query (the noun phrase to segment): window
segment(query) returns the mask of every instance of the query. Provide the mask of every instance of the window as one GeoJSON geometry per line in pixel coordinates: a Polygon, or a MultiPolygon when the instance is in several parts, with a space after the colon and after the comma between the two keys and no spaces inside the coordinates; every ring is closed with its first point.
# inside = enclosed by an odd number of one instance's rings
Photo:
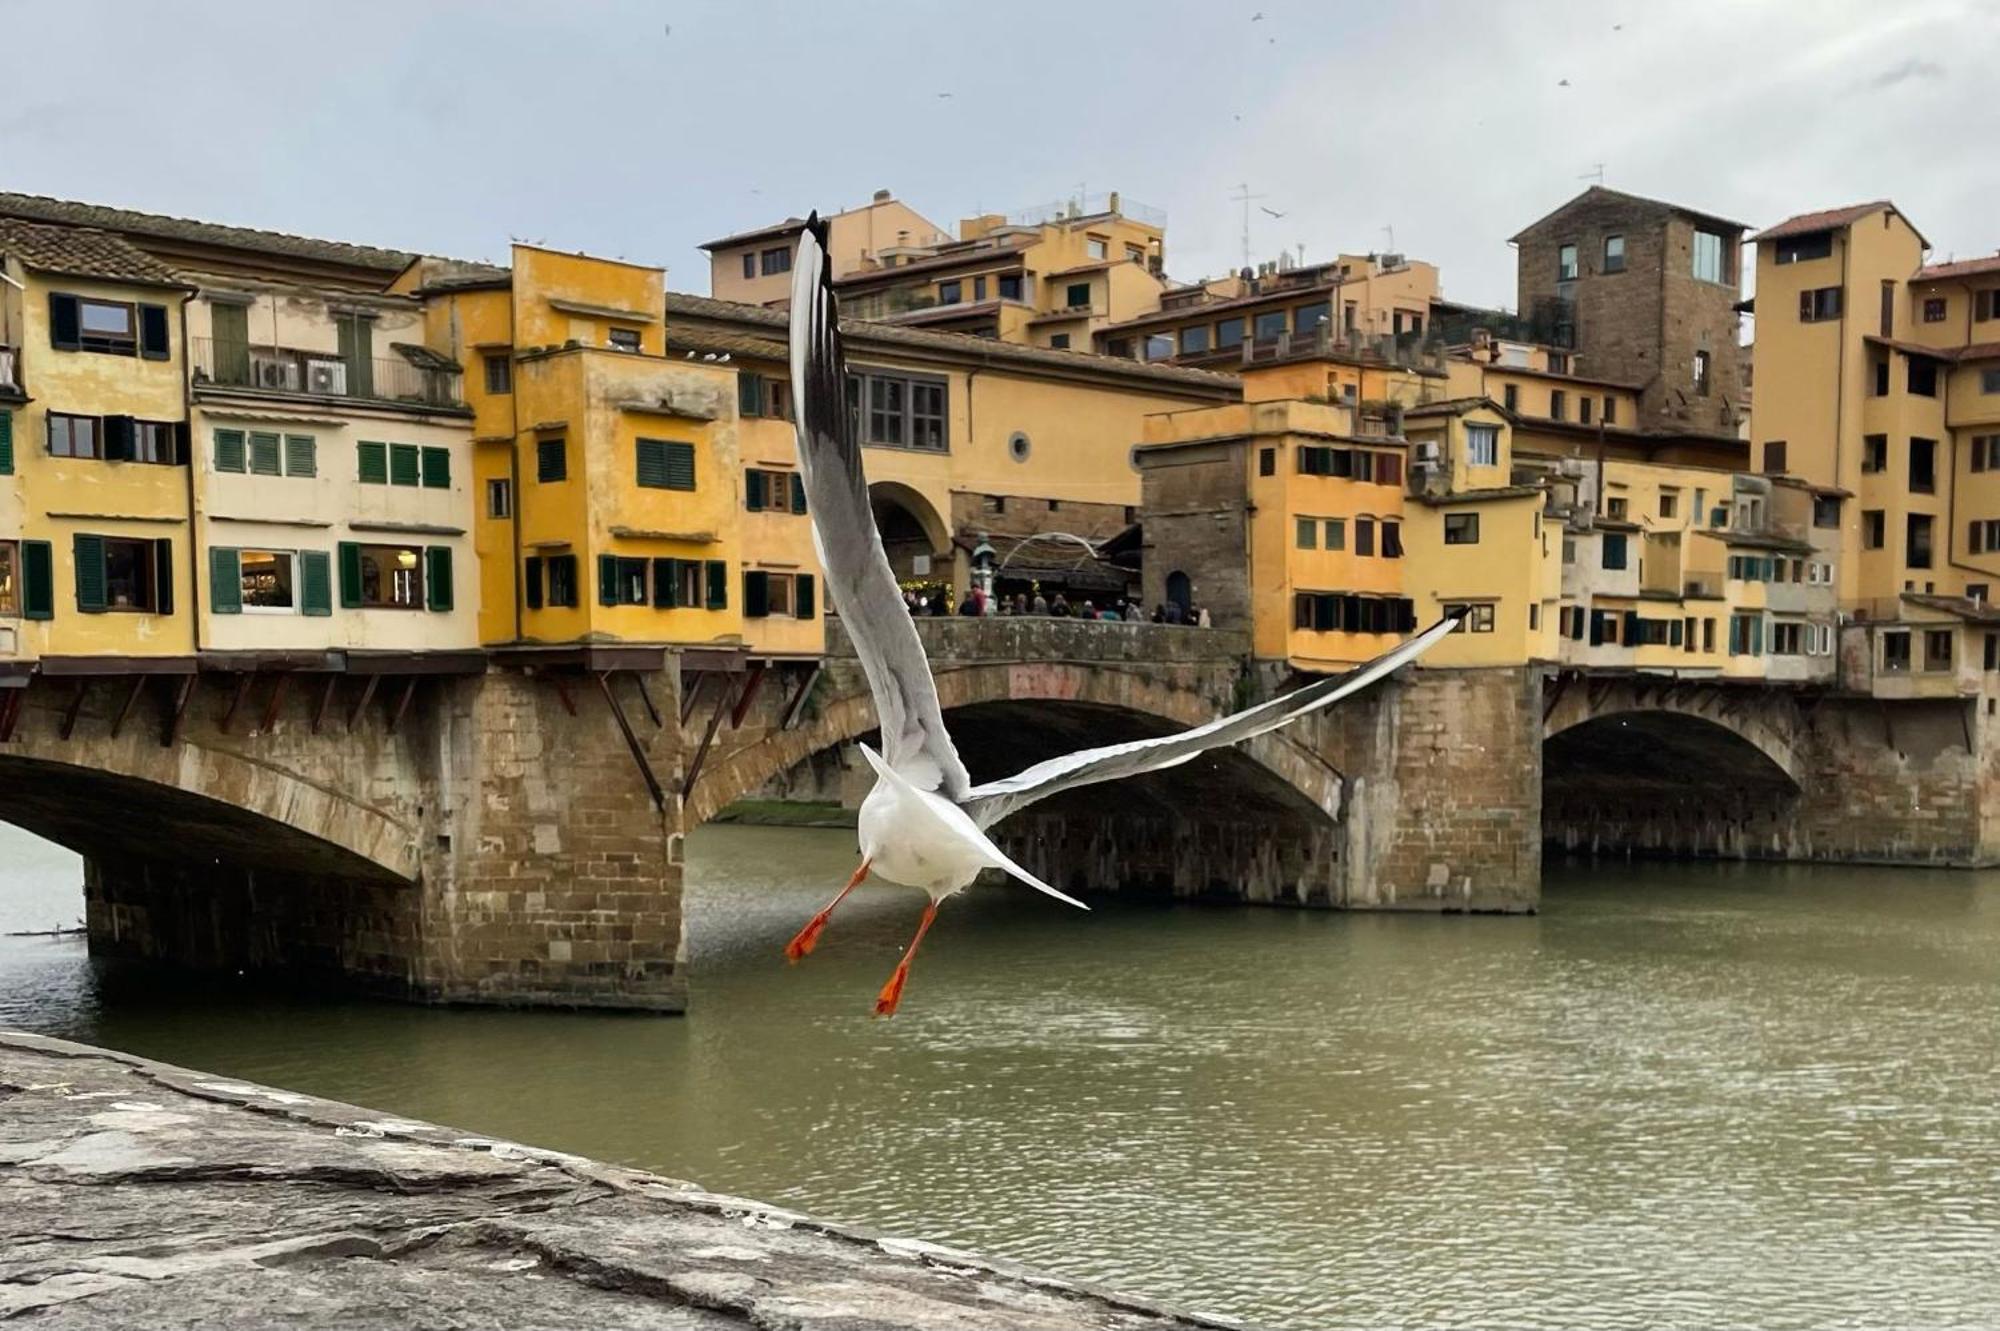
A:
{"type": "Polygon", "coordinates": [[[1071,335],[1067,333],[1051,334],[1049,344],[1052,349],[1069,349],[1071,344],[1071,335]]]}
{"type": "Polygon", "coordinates": [[[1354,555],[1364,557],[1372,557],[1376,554],[1375,541],[1376,523],[1372,517],[1356,517],[1354,521],[1354,555]]]}
{"type": "Polygon", "coordinates": [[[1693,356],[1692,375],[1693,389],[1697,396],[1708,396],[1711,388],[1711,354],[1705,350],[1697,350],[1693,356]]]}
{"type": "Polygon", "coordinates": [[[297,558],[291,551],[234,550],[237,568],[236,588],[240,607],[243,613],[294,613],[299,607],[297,583],[297,558]]]}
{"type": "MultiPolygon", "coordinates": [[[[1381,523],[1381,553],[1383,558],[1395,559],[1403,556],[1404,551],[1400,533],[1401,524],[1397,521],[1385,519],[1381,523]]],[[[1329,522],[1329,530],[1334,525],[1329,522]]]]}
{"type": "Polygon", "coordinates": [[[1629,499],[1624,496],[1609,496],[1606,503],[1606,512],[1608,517],[1622,521],[1628,517],[1629,507],[1629,499]]]}
{"type": "Polygon", "coordinates": [[[1295,543],[1297,548],[1309,550],[1317,548],[1317,539],[1319,528],[1319,519],[1299,516],[1295,521],[1295,543]]]}
{"type": "Polygon", "coordinates": [[[1554,420],[1562,420],[1566,418],[1566,394],[1564,390],[1557,389],[1550,392],[1550,400],[1549,417],[1554,420]]]}
{"type": "Polygon", "coordinates": [[[954,305],[962,302],[962,283],[956,279],[939,282],[937,299],[939,305],[954,305]]]}
{"type": "Polygon", "coordinates": [[[343,543],[341,547],[342,605],[365,608],[421,609],[424,605],[424,551],[422,547],[343,543]]]}
{"type": "Polygon", "coordinates": [[[1763,446],[1763,470],[1766,474],[1779,475],[1786,471],[1787,457],[1787,441],[1767,441],[1763,446]]]}
{"type": "Polygon", "coordinates": [[[1114,357],[1128,359],[1132,358],[1132,339],[1128,337],[1110,338],[1106,343],[1104,354],[1114,357]]]}
{"type": "Polygon", "coordinates": [[[488,479],[486,486],[486,511],[489,519],[504,519],[512,516],[512,481],[506,478],[488,479]]]}
{"type": "Polygon", "coordinates": [[[1293,313],[1293,326],[1296,333],[1309,334],[1331,321],[1331,306],[1329,302],[1319,302],[1296,308],[1293,313]]]}
{"type": "Polygon", "coordinates": [[[1495,606],[1491,603],[1447,603],[1442,606],[1442,613],[1446,616],[1459,618],[1453,632],[1490,633],[1494,631],[1494,618],[1495,606]]]}
{"type": "Polygon", "coordinates": [[[973,299],[975,303],[982,303],[987,299],[988,287],[988,277],[981,275],[973,278],[973,299]]]}
{"type": "Polygon", "coordinates": [[[1559,246],[1556,280],[1560,282],[1575,281],[1578,276],[1578,248],[1576,244],[1570,243],[1559,246]]]}
{"type": "Polygon", "coordinates": [[[1922,307],[1922,318],[1925,323],[1943,322],[1947,316],[1947,303],[1945,299],[1940,297],[1930,297],[1923,300],[1922,307]]]}
{"type": "Polygon", "coordinates": [[[1813,500],[1812,523],[1815,528],[1824,529],[1838,528],[1840,520],[1840,501],[1838,497],[1829,495],[1816,495],[1813,500]]]}
{"type": "Polygon", "coordinates": [[[1976,554],[2000,552],[2000,520],[1973,520],[1968,525],[1968,553],[1976,554]]]}
{"type": "Polygon", "coordinates": [[[165,359],[168,353],[166,309],[162,306],[145,306],[52,293],[50,299],[51,346],[59,350],[76,350],[128,356],[138,355],[141,348],[141,326],[144,322],[146,350],[148,359],[165,359]]]}
{"type": "Polygon", "coordinates": [[[1787,621],[1777,621],[1772,624],[1771,649],[1773,655],[1790,656],[1804,655],[1806,625],[1799,622],[1787,621]]]}
{"type": "Polygon", "coordinates": [[[1907,387],[1910,394],[1935,398],[1938,391],[1938,363],[1926,357],[1910,356],[1907,362],[1907,387]]]}
{"type": "Polygon", "coordinates": [[[815,614],[815,580],[812,575],[776,573],[746,569],[743,575],[744,617],[749,618],[787,617],[810,620],[815,614]]]}
{"type": "Polygon", "coordinates": [[[1862,511],[1862,541],[1864,549],[1882,549],[1886,543],[1886,517],[1884,509],[1862,511]]]}
{"type": "Polygon", "coordinates": [[[2000,395],[2000,368],[1988,368],[1981,371],[1981,392],[1985,395],[2000,395]]]}
{"type": "Polygon", "coordinates": [[[1588,395],[1579,395],[1579,423],[1589,425],[1592,420],[1592,416],[1594,399],[1588,395]]]}
{"type": "Polygon", "coordinates": [[[1879,473],[1887,469],[1888,453],[1888,436],[1884,434],[1872,434],[1863,437],[1863,453],[1859,469],[1864,473],[1879,473]]]}
{"type": "Polygon", "coordinates": [[[1158,333],[1145,336],[1142,341],[1142,358],[1149,363],[1170,359],[1175,353],[1175,345],[1173,335],[1166,333],[1158,333]]]}
{"type": "Polygon", "coordinates": [[[1608,395],[1603,398],[1601,419],[1603,424],[1608,425],[1614,424],[1616,420],[1616,410],[1617,400],[1613,397],[1608,395]]]}
{"type": "Polygon", "coordinates": [[[529,589],[528,608],[538,608],[539,572],[538,564],[545,564],[547,577],[547,604],[551,607],[574,607],[578,605],[577,557],[573,554],[557,554],[541,560],[530,559],[527,582],[529,589]]]}
{"type": "Polygon", "coordinates": [[[1276,340],[1287,332],[1287,313],[1282,310],[1261,312],[1254,316],[1253,325],[1254,340],[1261,341],[1276,340]]]}
{"type": "Polygon", "coordinates": [[[1091,261],[1101,261],[1108,258],[1108,244],[1105,238],[1092,236],[1087,238],[1086,245],[1086,250],[1088,257],[1091,261]]]}
{"type": "Polygon", "coordinates": [[[1092,304],[1091,285],[1087,282],[1075,282],[1067,285],[1065,291],[1065,307],[1071,309],[1089,308],[1092,304]]]}
{"type": "Polygon", "coordinates": [[[1022,298],[1023,279],[1021,273],[1001,274],[996,281],[999,299],[1019,302],[1022,298]]]}
{"type": "MultiPolygon", "coordinates": [[[[77,610],[88,613],[119,611],[166,614],[172,612],[172,550],[171,541],[116,538],[81,533],[72,537],[77,610]]],[[[48,548],[45,542],[22,542],[25,582],[23,614],[30,618],[47,618],[52,610],[52,595],[45,606],[37,582],[47,585],[46,576],[37,566],[46,563],[48,548]]]]}
{"type": "Polygon", "coordinates": [[[1479,515],[1475,513],[1449,513],[1444,516],[1444,545],[1462,545],[1477,544],[1479,540],[1479,515]]]}
{"type": "Polygon", "coordinates": [[[1731,614],[1729,629],[1729,654],[1733,656],[1740,655],[1763,655],[1763,620],[1761,614],[1731,614]]]}
{"type": "Polygon", "coordinates": [[[1262,477],[1269,477],[1275,475],[1276,467],[1276,448],[1266,447],[1259,450],[1258,467],[1258,474],[1262,477]]]}
{"type": "Polygon", "coordinates": [[[1697,229],[1693,234],[1692,253],[1692,273],[1697,280],[1719,283],[1727,281],[1727,269],[1723,239],[1720,234],[1697,229]]]}
{"type": "Polygon", "coordinates": [[[1602,271],[1607,274],[1622,272],[1625,268],[1625,238],[1621,235],[1611,235],[1604,238],[1602,271]]]}
{"type": "MultiPolygon", "coordinates": [[[[1341,551],[1346,549],[1346,520],[1342,518],[1330,518],[1324,520],[1323,531],[1323,548],[1329,551],[1341,551]]],[[[1400,547],[1400,537],[1398,541],[1400,547]]]]}
{"type": "Polygon", "coordinates": [[[1179,342],[1181,354],[1185,355],[1203,353],[1208,351],[1210,343],[1210,331],[1206,324],[1182,328],[1179,333],[1179,342]]]}
{"type": "Polygon", "coordinates": [[[1412,631],[1416,627],[1413,602],[1405,598],[1348,593],[1300,592],[1294,595],[1294,628],[1319,632],[1401,633],[1412,631]]]}
{"type": "Polygon", "coordinates": [[[1626,534],[1607,532],[1602,535],[1601,544],[1601,567],[1606,570],[1621,571],[1628,567],[1628,543],[1626,534]]]}
{"type": "Polygon", "coordinates": [[[598,602],[606,606],[632,605],[643,606],[649,605],[649,559],[603,555],[599,557],[599,579],[598,602]]]}
{"type": "Polygon", "coordinates": [[[567,480],[566,459],[566,440],[562,438],[538,439],[536,447],[537,469],[537,480],[541,483],[561,482],[567,480]]]}
{"type": "Polygon", "coordinates": [[[751,469],[746,474],[746,510],[751,511],[767,511],[803,514],[807,511],[806,495],[800,476],[794,472],[751,469]]]}
{"type": "Polygon", "coordinates": [[[1932,539],[1933,519],[1930,515],[1912,514],[1907,517],[1905,561],[1906,566],[1913,569],[1927,569],[1932,567],[1932,539]]]}
{"type": "Polygon", "coordinates": [[[635,444],[636,468],[636,482],[640,487],[688,491],[696,490],[695,447],[690,443],[641,438],[635,444]]]}
{"type": "Polygon", "coordinates": [[[1954,632],[1950,629],[1931,629],[1924,632],[1925,654],[1924,667],[1926,671],[1949,671],[1952,666],[1954,632]]]}
{"type": "Polygon", "coordinates": [[[1774,243],[1774,259],[1776,264],[1783,265],[1827,257],[1832,253],[1832,232],[1819,232],[1813,234],[1783,238],[1774,243]]]}
{"type": "Polygon", "coordinates": [[[1509,414],[1518,412],[1518,386],[1511,383],[1503,385],[1503,406],[1509,414]]]}
{"type": "Polygon", "coordinates": [[[742,254],[741,258],[742,264],[742,276],[746,279],[751,279],[757,277],[757,256],[755,251],[749,251],[742,254]]]}
{"type": "Polygon", "coordinates": [[[511,360],[506,353],[487,354],[482,357],[486,391],[490,394],[507,394],[511,392],[511,360]]]}
{"type": "Polygon", "coordinates": [[[1936,486],[1935,457],[1936,453],[1936,441],[1928,438],[1912,437],[1909,442],[1908,482],[1910,490],[1915,493],[1934,493],[1936,486]]]}
{"type": "Polygon", "coordinates": [[[1678,503],[1678,492],[1664,489],[1659,494],[1657,507],[1658,515],[1664,519],[1670,519],[1677,516],[1678,503]]]}
{"type": "Polygon", "coordinates": [[[1910,633],[1906,630],[1892,630],[1881,633],[1882,653],[1882,670],[1886,673],[1907,673],[1911,667],[1911,646],[1910,633]]]}
{"type": "Polygon", "coordinates": [[[1217,324],[1215,344],[1218,349],[1227,349],[1241,346],[1244,339],[1245,323],[1241,315],[1220,320],[1217,324]]]}
{"type": "Polygon", "coordinates": [[[788,247],[778,247],[762,250],[760,257],[761,275],[768,276],[790,272],[792,265],[792,250],[788,247]]]}
{"type": "Polygon", "coordinates": [[[82,458],[100,457],[99,438],[100,418],[63,414],[51,411],[46,414],[48,434],[48,450],[51,456],[82,458]]]}
{"type": "Polygon", "coordinates": [[[1128,243],[1125,246],[1126,261],[1142,265],[1145,261],[1145,252],[1142,247],[1128,243]]]}
{"type": "Polygon", "coordinates": [[[1498,427],[1490,424],[1469,423],[1466,427],[1467,463],[1473,466],[1498,466],[1498,427]]]}
{"type": "Polygon", "coordinates": [[[1975,292],[1974,322],[1984,322],[2000,318],[2000,288],[1991,288],[1975,292]]]}
{"type": "Polygon", "coordinates": [[[1837,286],[1801,290],[1799,318],[1803,322],[1817,322],[1838,319],[1841,313],[1841,288],[1837,286]]]}
{"type": "Polygon", "coordinates": [[[641,334],[637,329],[613,328],[607,332],[607,343],[610,348],[625,352],[636,353],[641,350],[641,334]]]}
{"type": "Polygon", "coordinates": [[[864,442],[871,445],[914,448],[929,451],[946,451],[947,391],[945,381],[869,372],[850,375],[848,393],[851,417],[864,442]]]}

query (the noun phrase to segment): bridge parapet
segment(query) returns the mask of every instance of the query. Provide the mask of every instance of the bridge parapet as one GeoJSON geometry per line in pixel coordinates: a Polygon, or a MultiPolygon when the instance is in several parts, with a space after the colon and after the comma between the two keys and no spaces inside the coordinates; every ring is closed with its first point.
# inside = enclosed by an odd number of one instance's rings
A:
{"type": "MultiPolygon", "coordinates": [[[[1164,624],[1095,621],[1041,616],[989,616],[985,617],[919,617],[914,621],[932,661],[987,661],[1030,662],[1054,660],[1133,663],[1151,665],[1179,663],[1202,664],[1242,660],[1251,650],[1247,632],[1164,624]]],[[[828,617],[826,644],[828,657],[853,658],[854,648],[839,618],[828,617]]]]}

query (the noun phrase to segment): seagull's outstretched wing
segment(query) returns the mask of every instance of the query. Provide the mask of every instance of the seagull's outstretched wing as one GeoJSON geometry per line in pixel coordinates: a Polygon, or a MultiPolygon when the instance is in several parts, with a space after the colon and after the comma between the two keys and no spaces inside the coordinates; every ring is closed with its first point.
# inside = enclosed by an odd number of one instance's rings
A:
{"type": "Polygon", "coordinates": [[[881,728],[884,758],[915,786],[959,803],[969,794],[970,779],[945,729],[928,661],[883,549],[871,509],[859,446],[846,404],[846,371],[826,249],[826,227],[814,214],[802,235],[797,253],[790,312],[790,358],[800,466],[827,592],[852,642],[870,686],[881,728]]]}
{"type": "Polygon", "coordinates": [[[1020,808],[1063,790],[1174,767],[1206,751],[1252,738],[1348,697],[1422,655],[1456,627],[1457,618],[1446,618],[1388,652],[1347,673],[1321,680],[1269,701],[1176,734],[1075,752],[1039,763],[1011,777],[977,786],[962,803],[977,825],[985,829],[1020,808]]]}

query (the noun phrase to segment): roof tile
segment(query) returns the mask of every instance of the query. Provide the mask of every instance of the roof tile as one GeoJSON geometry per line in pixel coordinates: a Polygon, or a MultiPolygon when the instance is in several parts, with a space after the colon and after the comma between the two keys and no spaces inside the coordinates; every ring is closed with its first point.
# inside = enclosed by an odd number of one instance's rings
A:
{"type": "Polygon", "coordinates": [[[120,237],[102,231],[81,227],[44,225],[0,217],[0,251],[12,255],[27,268],[52,273],[155,286],[185,286],[175,272],[120,237]]]}

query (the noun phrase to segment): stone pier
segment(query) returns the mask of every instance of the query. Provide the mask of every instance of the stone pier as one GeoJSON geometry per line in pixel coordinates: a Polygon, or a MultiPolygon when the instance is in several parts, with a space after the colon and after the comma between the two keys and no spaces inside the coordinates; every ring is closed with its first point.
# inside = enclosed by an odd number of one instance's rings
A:
{"type": "Polygon", "coordinates": [[[1191,1331],[1229,1326],[958,1251],[841,1226],[658,1176],[58,1040],[0,1031],[0,1316],[63,1328],[465,1327],[714,1328],[784,1327],[802,1331],[1191,1331]]]}

